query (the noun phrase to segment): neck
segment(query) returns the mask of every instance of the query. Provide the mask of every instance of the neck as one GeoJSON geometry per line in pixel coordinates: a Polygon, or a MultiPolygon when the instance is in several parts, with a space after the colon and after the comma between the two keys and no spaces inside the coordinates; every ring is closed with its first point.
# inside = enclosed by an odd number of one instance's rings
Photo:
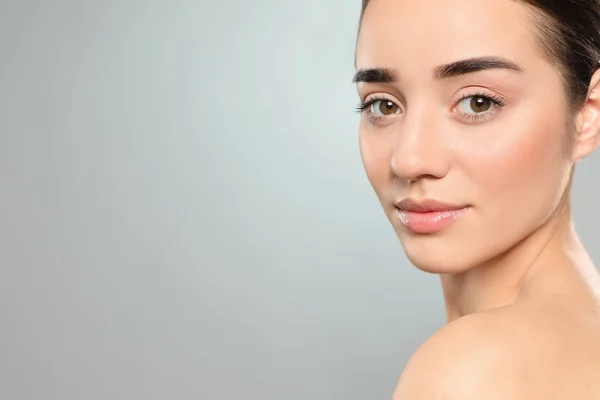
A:
{"type": "Polygon", "coordinates": [[[457,274],[441,274],[441,280],[445,301],[447,321],[450,322],[465,315],[514,304],[540,277],[561,273],[566,270],[583,269],[588,273],[594,268],[574,229],[568,204],[559,209],[549,220],[532,234],[504,253],[483,264],[457,274]]]}

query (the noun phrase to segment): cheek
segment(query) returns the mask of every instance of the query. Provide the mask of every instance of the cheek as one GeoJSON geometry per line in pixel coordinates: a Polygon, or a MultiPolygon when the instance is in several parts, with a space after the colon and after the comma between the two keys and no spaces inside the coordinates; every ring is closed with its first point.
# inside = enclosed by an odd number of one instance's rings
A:
{"type": "Polygon", "coordinates": [[[379,198],[382,199],[383,191],[390,179],[390,162],[392,155],[392,144],[390,143],[391,137],[383,134],[371,132],[361,126],[359,137],[359,143],[360,151],[364,167],[369,181],[375,190],[379,198]]]}
{"type": "Polygon", "coordinates": [[[554,117],[548,118],[549,113],[540,110],[536,113],[530,113],[514,119],[503,127],[503,132],[493,133],[499,138],[486,146],[487,151],[471,154],[471,162],[467,169],[472,175],[482,201],[482,206],[489,205],[488,209],[483,209],[491,218],[497,218],[499,222],[518,221],[543,222],[534,220],[543,219],[556,205],[565,188],[565,177],[569,175],[565,155],[565,138],[566,133],[564,119],[554,117]]]}

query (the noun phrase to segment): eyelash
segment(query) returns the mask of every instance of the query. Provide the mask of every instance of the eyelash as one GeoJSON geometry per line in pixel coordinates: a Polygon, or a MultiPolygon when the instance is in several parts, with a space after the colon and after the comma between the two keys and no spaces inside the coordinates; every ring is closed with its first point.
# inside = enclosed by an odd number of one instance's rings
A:
{"type": "Polygon", "coordinates": [[[360,114],[367,112],[370,107],[374,104],[379,101],[391,101],[391,100],[384,97],[375,97],[367,101],[359,103],[356,108],[356,112],[360,114]]]}
{"type": "MultiPolygon", "coordinates": [[[[495,108],[501,109],[506,106],[507,102],[504,98],[494,94],[483,92],[476,92],[478,93],[465,94],[456,101],[453,110],[461,102],[466,99],[477,97],[491,101],[495,108]]],[[[375,97],[367,101],[359,103],[356,108],[356,112],[360,114],[369,114],[369,109],[371,106],[379,101],[393,101],[384,97],[375,97]]],[[[485,111],[487,112],[469,114],[465,113],[459,113],[465,118],[467,118],[473,122],[481,121],[482,119],[486,118],[491,114],[496,112],[494,111],[485,111]]],[[[386,117],[386,116],[377,117],[369,116],[369,122],[376,124],[386,117]]]]}
{"type": "Polygon", "coordinates": [[[370,114],[369,109],[371,106],[379,101],[393,101],[389,99],[384,97],[375,97],[367,101],[359,103],[356,108],[356,112],[359,114],[367,114],[370,124],[376,124],[381,121],[385,118],[385,116],[375,117],[370,114]]]}
{"type": "Polygon", "coordinates": [[[460,113],[463,117],[467,118],[473,122],[478,122],[497,112],[501,109],[506,106],[507,102],[505,98],[499,96],[499,95],[483,92],[481,91],[476,93],[470,94],[465,94],[458,99],[455,106],[456,108],[463,100],[471,98],[482,98],[490,101],[493,103],[495,111],[485,111],[487,112],[469,114],[465,113],[460,113]]]}

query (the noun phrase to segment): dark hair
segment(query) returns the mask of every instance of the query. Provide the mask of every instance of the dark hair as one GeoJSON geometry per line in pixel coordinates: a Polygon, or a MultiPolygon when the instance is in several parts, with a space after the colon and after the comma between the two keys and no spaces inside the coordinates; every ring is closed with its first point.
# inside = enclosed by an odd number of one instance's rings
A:
{"type": "MultiPolygon", "coordinates": [[[[600,66],[600,0],[514,0],[525,4],[531,9],[538,28],[538,42],[540,49],[547,58],[557,66],[563,78],[569,103],[573,110],[582,106],[586,98],[591,78],[594,73],[600,66]]],[[[370,0],[362,0],[361,22],[370,0]]]]}

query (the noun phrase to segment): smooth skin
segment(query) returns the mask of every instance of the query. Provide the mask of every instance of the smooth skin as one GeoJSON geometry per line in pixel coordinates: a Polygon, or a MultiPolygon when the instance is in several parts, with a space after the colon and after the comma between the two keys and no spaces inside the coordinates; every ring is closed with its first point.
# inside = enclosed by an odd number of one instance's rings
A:
{"type": "Polygon", "coordinates": [[[600,71],[593,75],[585,104],[576,110],[569,110],[562,77],[556,65],[541,51],[531,10],[515,0],[371,0],[363,18],[356,49],[356,71],[386,70],[389,80],[375,74],[362,74],[357,85],[360,101],[367,104],[360,121],[360,148],[366,173],[410,261],[421,270],[440,275],[448,323],[419,347],[406,365],[393,396],[394,400],[600,399],[600,277],[576,233],[572,220],[569,196],[573,168],[578,161],[594,152],[600,142],[600,71]],[[470,206],[464,215],[444,231],[432,234],[417,234],[407,229],[399,220],[395,203],[405,198],[425,199],[470,206]],[[442,76],[438,73],[454,63],[477,58],[503,60],[519,68],[494,67],[442,76]]]}

